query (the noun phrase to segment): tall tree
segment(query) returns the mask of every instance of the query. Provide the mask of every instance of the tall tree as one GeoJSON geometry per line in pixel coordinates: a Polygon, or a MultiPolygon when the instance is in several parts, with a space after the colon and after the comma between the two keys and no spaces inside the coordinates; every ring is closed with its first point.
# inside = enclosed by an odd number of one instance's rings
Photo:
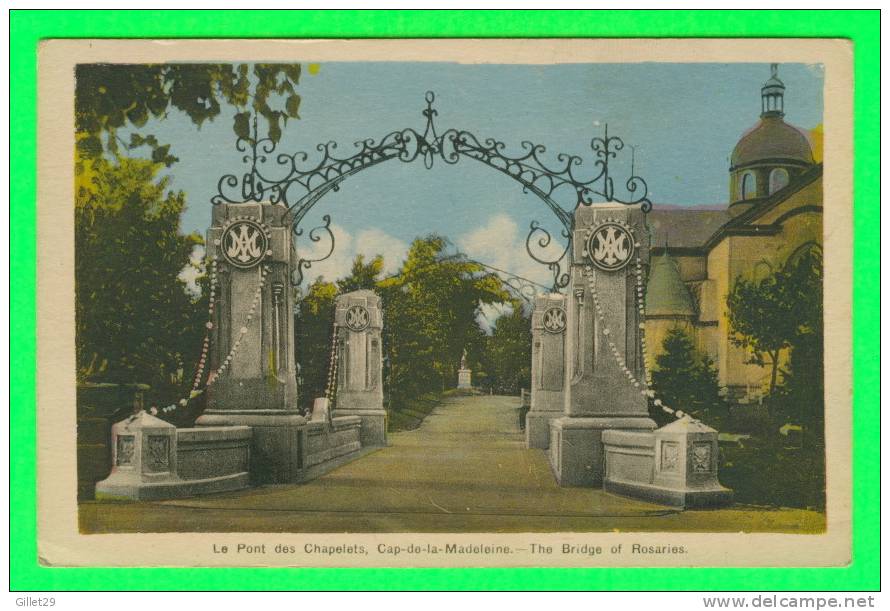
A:
{"type": "Polygon", "coordinates": [[[300,387],[300,402],[306,409],[310,408],[315,398],[324,396],[330,362],[335,297],[338,293],[337,285],[319,277],[309,287],[307,293],[299,302],[296,324],[296,360],[299,365],[300,387]]]}
{"type": "Polygon", "coordinates": [[[479,305],[505,301],[509,298],[497,276],[487,273],[483,267],[462,255],[447,253],[448,241],[441,236],[431,235],[414,241],[398,274],[379,283],[385,306],[384,344],[388,365],[388,386],[395,401],[446,388],[456,382],[456,373],[463,351],[475,336],[479,305]]]}
{"type": "Polygon", "coordinates": [[[798,327],[792,339],[787,369],[783,373],[783,386],[779,391],[778,405],[782,405],[784,415],[792,421],[803,426],[810,445],[824,441],[824,342],[822,284],[823,280],[822,259],[820,251],[811,249],[787,263],[783,271],[788,290],[793,292],[793,298],[797,304],[796,311],[798,327]]]}
{"type": "Polygon", "coordinates": [[[180,228],[180,217],[185,205],[184,194],[168,192],[168,179],[156,177],[162,165],[146,160],[122,159],[118,164],[100,159],[91,164],[89,175],[78,175],[75,196],[75,288],[76,344],[78,375],[80,381],[142,382],[152,384],[161,401],[175,399],[172,395],[191,373],[199,355],[206,317],[207,298],[194,299],[187,293],[185,282],[179,277],[200,237],[194,234],[184,235],[180,228]]]}
{"type": "Polygon", "coordinates": [[[734,333],[732,343],[752,350],[754,363],[770,368],[769,394],[773,393],[777,386],[781,360],[804,330],[821,326],[822,281],[821,272],[821,258],[816,255],[805,255],[801,261],[784,265],[760,280],[738,277],[727,299],[730,326],[734,333]]]}
{"type": "Polygon", "coordinates": [[[518,300],[513,300],[509,311],[496,318],[490,336],[486,338],[484,365],[491,384],[500,392],[514,394],[518,394],[521,388],[529,388],[531,377],[531,319],[518,300]]]}
{"type": "Polygon", "coordinates": [[[384,260],[381,255],[377,255],[365,264],[365,255],[359,254],[354,258],[349,275],[337,280],[337,285],[340,292],[345,293],[362,289],[374,289],[379,281],[384,267],[384,260]]]}

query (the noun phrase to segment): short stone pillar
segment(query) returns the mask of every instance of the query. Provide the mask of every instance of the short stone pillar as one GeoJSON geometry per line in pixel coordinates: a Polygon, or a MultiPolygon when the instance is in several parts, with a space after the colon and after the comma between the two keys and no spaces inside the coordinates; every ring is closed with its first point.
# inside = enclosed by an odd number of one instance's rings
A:
{"type": "Polygon", "coordinates": [[[566,321],[565,296],[559,293],[549,293],[536,296],[531,321],[532,335],[531,391],[530,410],[526,417],[526,440],[528,448],[548,449],[550,432],[550,421],[562,416],[564,408],[565,349],[566,321]]]}
{"type": "Polygon", "coordinates": [[[337,382],[333,417],[356,416],[361,417],[361,446],[386,446],[386,414],[383,404],[382,359],[382,336],[383,317],[380,297],[370,290],[359,290],[337,296],[335,303],[335,323],[338,329],[338,353],[337,382]]]}
{"type": "Polygon", "coordinates": [[[566,299],[567,321],[563,416],[550,422],[550,462],[560,485],[598,486],[603,480],[604,460],[601,434],[606,429],[655,429],[655,423],[649,418],[643,378],[644,367],[640,338],[643,320],[641,314],[644,281],[648,262],[649,238],[640,206],[605,203],[579,206],[576,210],[571,257],[570,280],[566,299]]]}
{"type": "Polygon", "coordinates": [[[718,481],[718,434],[716,430],[688,416],[685,416],[655,431],[655,440],[656,464],[654,484],[672,491],[676,504],[686,507],[696,507],[728,504],[732,499],[732,491],[721,486],[718,481]]]}
{"type": "Polygon", "coordinates": [[[298,478],[299,450],[296,429],[306,421],[298,412],[293,320],[294,294],[290,288],[291,274],[297,261],[291,221],[283,204],[258,203],[254,204],[221,204],[214,206],[212,221],[207,237],[207,255],[211,262],[211,275],[215,271],[217,300],[212,324],[209,383],[207,394],[207,409],[197,422],[197,426],[222,426],[245,425],[253,427],[251,454],[251,474],[256,482],[293,482],[298,478]]]}
{"type": "Polygon", "coordinates": [[[108,478],[96,484],[96,500],[130,499],[139,500],[165,498],[170,485],[178,485],[180,481],[177,473],[177,440],[176,427],[143,411],[141,411],[112,426],[112,470],[108,478]]]}
{"type": "Polygon", "coordinates": [[[718,506],[732,503],[733,492],[721,486],[718,480],[718,432],[687,415],[651,433],[631,433],[623,431],[607,431],[603,434],[607,455],[607,473],[604,483],[604,490],[649,501],[688,508],[718,506]]]}

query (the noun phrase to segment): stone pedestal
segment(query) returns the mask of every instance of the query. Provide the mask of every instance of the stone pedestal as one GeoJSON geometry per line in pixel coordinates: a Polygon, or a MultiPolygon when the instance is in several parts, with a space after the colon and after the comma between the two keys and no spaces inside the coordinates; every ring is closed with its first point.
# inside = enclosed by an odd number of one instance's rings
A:
{"type": "Polygon", "coordinates": [[[606,472],[604,490],[649,501],[687,508],[720,506],[732,503],[732,491],[721,486],[717,478],[718,439],[716,430],[686,416],[652,432],[640,433],[612,430],[603,433],[606,455],[606,472]]]}
{"type": "Polygon", "coordinates": [[[559,293],[536,295],[534,310],[532,316],[532,349],[530,410],[526,417],[526,440],[528,448],[548,449],[549,445],[551,421],[562,416],[564,408],[564,399],[563,392],[565,373],[565,339],[566,323],[565,296],[559,293]]]}
{"type": "Polygon", "coordinates": [[[472,389],[472,370],[466,368],[462,368],[458,370],[458,378],[457,389],[472,389]]]}
{"type": "Polygon", "coordinates": [[[290,276],[297,260],[290,219],[286,217],[286,206],[279,204],[221,204],[213,207],[212,223],[207,236],[207,256],[216,266],[217,299],[213,322],[209,360],[211,385],[207,389],[207,409],[197,422],[197,426],[250,426],[254,428],[251,450],[251,473],[257,482],[291,482],[299,469],[296,465],[299,445],[298,428],[306,422],[298,412],[293,320],[294,300],[290,276]]]}
{"type": "Polygon", "coordinates": [[[96,484],[96,498],[100,500],[107,499],[126,499],[141,500],[165,497],[164,488],[181,484],[177,474],[176,427],[145,412],[140,412],[112,426],[112,469],[109,477],[96,484]]]}
{"type": "Polygon", "coordinates": [[[358,290],[336,297],[335,322],[338,328],[338,375],[333,417],[358,416],[361,420],[361,446],[386,446],[386,413],[383,406],[382,359],[382,340],[381,336],[383,320],[380,297],[370,290],[358,290]]]}
{"type": "Polygon", "coordinates": [[[640,207],[615,204],[594,204],[576,209],[571,258],[570,281],[566,297],[567,327],[565,339],[565,370],[562,417],[551,422],[550,443],[551,466],[561,485],[600,485],[603,479],[602,431],[610,429],[655,429],[655,424],[648,416],[647,400],[643,393],[643,357],[640,346],[641,318],[638,302],[648,261],[648,236],[640,207]]]}

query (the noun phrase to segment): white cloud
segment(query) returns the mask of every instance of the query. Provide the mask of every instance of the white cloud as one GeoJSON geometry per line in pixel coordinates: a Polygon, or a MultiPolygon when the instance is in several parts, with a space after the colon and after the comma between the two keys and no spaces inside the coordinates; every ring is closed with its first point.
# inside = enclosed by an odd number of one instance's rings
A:
{"type": "MultiPolygon", "coordinates": [[[[552,273],[547,267],[533,260],[526,249],[527,228],[521,231],[516,221],[507,214],[501,213],[491,216],[487,224],[458,238],[456,242],[459,248],[471,258],[549,287],[553,281],[552,273]]],[[[540,247],[538,242],[546,235],[538,230],[532,238],[536,255],[543,258],[555,258],[560,255],[565,244],[564,240],[556,230],[548,227],[552,238],[548,246],[540,247]]]]}
{"type": "MultiPolygon", "coordinates": [[[[362,253],[367,261],[380,253],[384,258],[384,274],[394,273],[400,265],[408,248],[407,243],[390,235],[378,228],[363,229],[354,235],[340,225],[332,224],[330,228],[335,240],[333,252],[329,258],[323,261],[313,263],[311,268],[304,270],[304,283],[310,283],[321,275],[328,281],[333,281],[348,274],[355,256],[362,253]]],[[[321,256],[330,248],[329,237],[323,232],[316,232],[321,239],[318,243],[310,241],[308,232],[297,238],[297,249],[299,254],[311,259],[321,256]]]]}

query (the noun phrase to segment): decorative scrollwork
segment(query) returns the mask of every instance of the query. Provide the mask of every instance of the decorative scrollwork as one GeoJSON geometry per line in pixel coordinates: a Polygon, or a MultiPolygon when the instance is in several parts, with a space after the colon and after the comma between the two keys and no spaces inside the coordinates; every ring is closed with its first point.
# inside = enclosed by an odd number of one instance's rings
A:
{"type": "MultiPolygon", "coordinates": [[[[646,182],[634,173],[632,161],[630,177],[624,182],[626,195],[616,194],[608,163],[626,146],[620,138],[608,135],[607,125],[603,137],[594,137],[590,144],[595,158],[591,169],[585,170],[581,156],[560,153],[548,160],[546,146],[526,141],[520,142],[521,152],[509,154],[505,143],[492,138],[481,139],[466,130],[448,129],[440,134],[434,125],[438,112],[433,106],[435,94],[426,92],[426,107],[422,112],[426,122],[423,132],[408,128],[390,132],[378,140],[368,139],[355,142],[352,152],[340,156],[335,142],[318,144],[315,156],[304,152],[275,154],[276,143],[269,138],[259,138],[255,116],[249,138],[239,137],[235,145],[248,169],[241,175],[227,174],[218,179],[218,193],[211,198],[213,205],[258,202],[280,203],[286,206],[296,235],[301,235],[300,224],[319,199],[331,191],[337,191],[344,180],[360,171],[390,160],[410,163],[421,157],[426,168],[431,168],[437,157],[447,164],[455,164],[463,157],[482,163],[508,176],[522,185],[523,192],[533,194],[543,201],[564,227],[563,235],[570,243],[573,224],[572,206],[589,205],[598,200],[640,206],[645,213],[652,209],[646,182]]],[[[550,243],[550,233],[533,224],[527,243],[529,254],[554,272],[554,289],[567,285],[568,275],[562,272],[558,260],[543,260],[532,254],[532,234],[542,230],[540,239],[550,243]]],[[[294,277],[303,280],[302,271],[321,259],[301,259],[294,277]]],[[[329,231],[329,219],[322,227],[330,236],[333,249],[333,235],[329,231]]]]}
{"type": "Polygon", "coordinates": [[[561,235],[566,240],[566,244],[557,257],[547,255],[546,251],[550,248],[553,240],[551,233],[543,227],[536,221],[531,221],[530,229],[526,239],[526,249],[529,256],[536,262],[546,266],[553,274],[553,281],[552,290],[556,292],[568,285],[570,277],[568,272],[562,271],[562,263],[567,257],[571,244],[571,232],[565,229],[561,230],[561,235]]]}
{"type": "MultiPolygon", "coordinates": [[[[302,282],[304,278],[304,270],[312,268],[312,264],[328,259],[332,254],[334,250],[336,241],[332,230],[330,229],[331,219],[330,215],[324,215],[322,224],[311,229],[308,234],[309,240],[313,243],[318,243],[324,241],[327,243],[327,247],[321,250],[321,254],[315,253],[311,256],[307,256],[301,255],[294,270],[294,276],[292,280],[294,286],[299,286],[302,282]]],[[[302,227],[294,224],[293,231],[295,237],[303,235],[304,231],[302,227]]]]}

